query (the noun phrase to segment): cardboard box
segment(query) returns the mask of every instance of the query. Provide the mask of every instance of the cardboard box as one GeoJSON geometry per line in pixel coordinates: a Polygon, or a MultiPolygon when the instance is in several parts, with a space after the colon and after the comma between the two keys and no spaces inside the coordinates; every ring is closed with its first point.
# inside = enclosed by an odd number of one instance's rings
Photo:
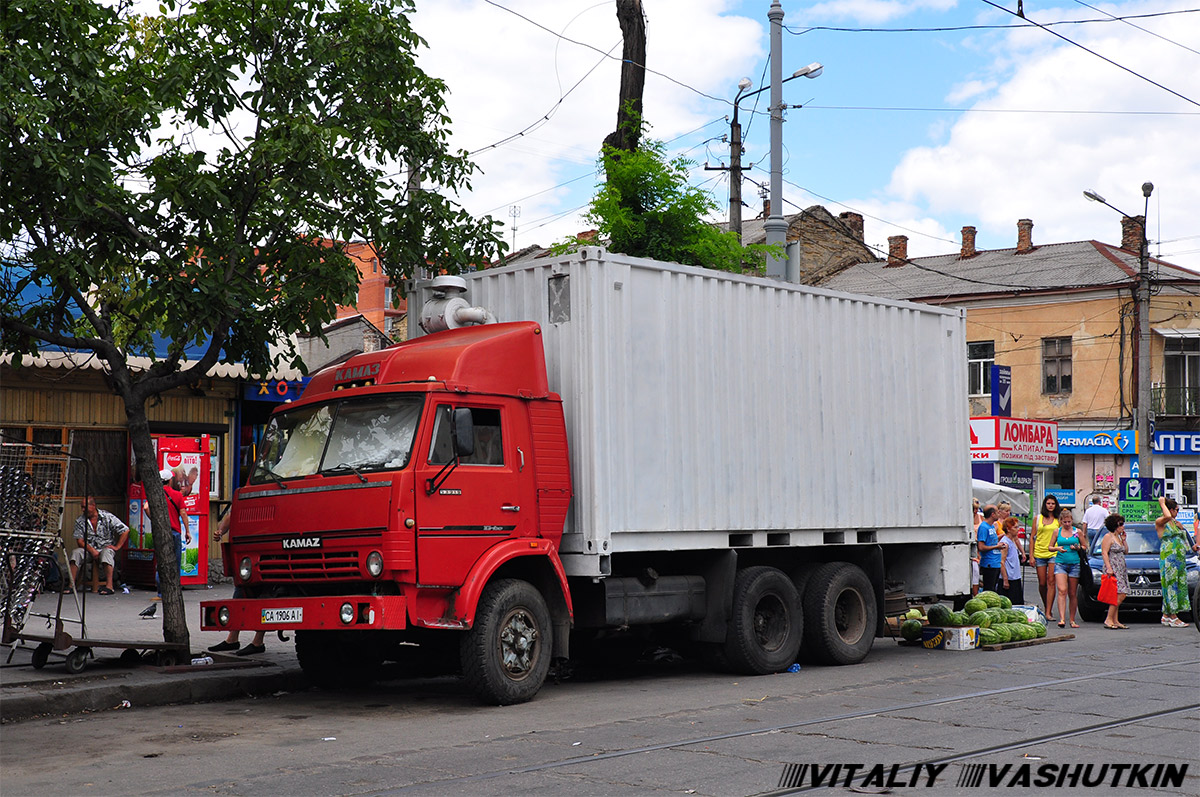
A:
{"type": "Polygon", "coordinates": [[[1040,607],[1029,605],[1014,605],[1012,608],[1025,614],[1026,617],[1030,623],[1037,623],[1046,624],[1045,615],[1040,607]]]}
{"type": "Polygon", "coordinates": [[[942,627],[926,626],[922,631],[921,643],[923,647],[930,649],[959,650],[972,650],[980,646],[979,626],[957,627],[942,627]]]}

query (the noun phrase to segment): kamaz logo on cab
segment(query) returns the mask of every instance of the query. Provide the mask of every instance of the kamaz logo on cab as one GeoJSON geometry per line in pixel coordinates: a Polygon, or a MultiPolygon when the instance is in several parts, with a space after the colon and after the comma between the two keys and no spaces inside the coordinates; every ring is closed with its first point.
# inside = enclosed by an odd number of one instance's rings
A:
{"type": "Polygon", "coordinates": [[[376,376],[380,370],[380,362],[351,367],[339,368],[335,373],[335,381],[346,381],[362,379],[376,376]]]}
{"type": "Polygon", "coordinates": [[[282,539],[282,548],[286,550],[320,548],[322,544],[320,537],[305,537],[301,538],[282,539]]]}

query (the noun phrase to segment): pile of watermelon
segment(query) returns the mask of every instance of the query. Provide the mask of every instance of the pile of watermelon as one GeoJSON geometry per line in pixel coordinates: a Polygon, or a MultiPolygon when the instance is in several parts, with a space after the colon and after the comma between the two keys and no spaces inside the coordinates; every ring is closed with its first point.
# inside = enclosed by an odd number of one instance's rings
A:
{"type": "Polygon", "coordinates": [[[967,601],[962,612],[954,612],[941,603],[928,607],[927,614],[930,626],[955,627],[978,626],[981,644],[997,644],[1007,642],[1040,638],[1046,636],[1046,627],[1040,623],[1030,623],[1025,613],[1012,608],[1011,600],[992,591],[981,591],[978,595],[967,601]]]}

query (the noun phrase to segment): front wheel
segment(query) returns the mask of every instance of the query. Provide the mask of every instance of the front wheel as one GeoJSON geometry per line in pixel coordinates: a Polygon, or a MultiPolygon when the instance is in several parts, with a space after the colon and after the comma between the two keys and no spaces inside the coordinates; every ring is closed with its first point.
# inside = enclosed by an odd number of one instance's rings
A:
{"type": "Polygon", "coordinates": [[[461,639],[460,656],[464,678],[471,689],[482,702],[497,705],[508,705],[529,701],[540,690],[549,670],[552,647],[552,629],[549,611],[541,594],[528,582],[515,579],[501,579],[489,584],[481,595],[473,627],[461,639]]]}
{"type": "Polygon", "coordinates": [[[734,584],[731,619],[728,628],[724,650],[725,657],[736,671],[749,674],[767,674],[783,671],[796,661],[803,634],[801,601],[795,583],[779,569],[767,566],[754,566],[738,572],[734,584]]]}

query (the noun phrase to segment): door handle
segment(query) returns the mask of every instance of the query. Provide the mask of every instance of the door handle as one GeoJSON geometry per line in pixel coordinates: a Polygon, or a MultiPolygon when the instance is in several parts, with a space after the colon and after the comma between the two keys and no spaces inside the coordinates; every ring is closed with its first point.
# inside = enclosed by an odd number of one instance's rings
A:
{"type": "Polygon", "coordinates": [[[506,504],[501,507],[502,511],[516,512],[520,512],[520,505],[515,505],[506,504]]]}

